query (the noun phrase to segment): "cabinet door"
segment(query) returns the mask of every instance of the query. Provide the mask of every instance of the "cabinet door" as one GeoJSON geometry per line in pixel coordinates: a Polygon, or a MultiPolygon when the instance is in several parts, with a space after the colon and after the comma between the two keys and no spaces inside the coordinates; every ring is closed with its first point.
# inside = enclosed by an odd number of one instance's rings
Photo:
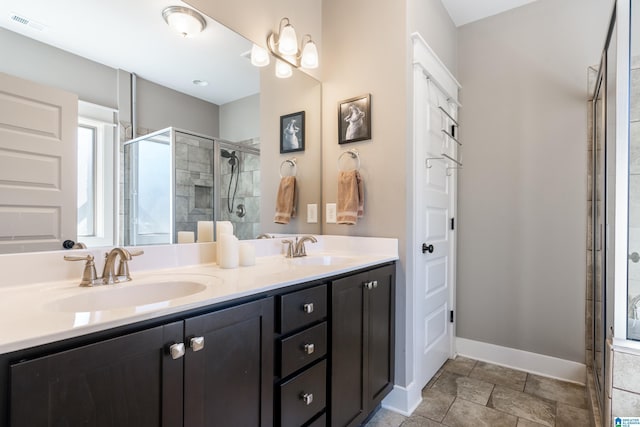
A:
{"type": "Polygon", "coordinates": [[[174,342],[181,342],[183,325],[181,321],[166,325],[28,361],[16,363],[11,366],[11,427],[70,426],[182,426],[182,360],[173,360],[164,349],[174,342]]]}
{"type": "Polygon", "coordinates": [[[191,427],[220,426],[271,426],[273,422],[273,392],[274,306],[272,297],[185,320],[185,343],[189,348],[192,337],[204,337],[204,347],[196,352],[193,348],[188,349],[185,359],[185,401],[184,425],[191,427]]]}
{"type": "Polygon", "coordinates": [[[364,284],[367,280],[367,272],[334,281],[331,287],[331,403],[330,411],[331,425],[337,427],[357,425],[365,418],[365,403],[363,387],[366,358],[364,352],[368,323],[363,322],[364,306],[363,294],[364,284]]]}
{"type": "Polygon", "coordinates": [[[368,347],[367,351],[368,367],[368,372],[366,385],[367,411],[373,410],[392,389],[394,380],[394,300],[395,266],[387,266],[369,272],[368,280],[374,284],[371,289],[365,288],[366,305],[367,313],[365,318],[368,323],[368,347]]]}

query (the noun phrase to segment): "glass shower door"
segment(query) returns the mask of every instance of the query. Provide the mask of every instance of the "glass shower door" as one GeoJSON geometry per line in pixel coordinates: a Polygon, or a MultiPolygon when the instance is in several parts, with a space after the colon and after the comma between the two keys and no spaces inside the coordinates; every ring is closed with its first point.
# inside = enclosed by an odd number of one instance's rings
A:
{"type": "Polygon", "coordinates": [[[124,147],[124,161],[125,223],[123,240],[125,246],[171,243],[172,217],[172,185],[170,132],[166,131],[135,139],[126,143],[124,147]]]}

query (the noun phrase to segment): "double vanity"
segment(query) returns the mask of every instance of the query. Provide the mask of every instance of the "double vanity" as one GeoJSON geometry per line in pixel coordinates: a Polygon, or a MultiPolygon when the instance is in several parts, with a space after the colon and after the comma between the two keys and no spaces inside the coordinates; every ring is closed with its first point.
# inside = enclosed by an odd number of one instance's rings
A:
{"type": "Polygon", "coordinates": [[[46,266],[57,256],[64,267],[55,266],[54,277],[65,279],[0,286],[0,320],[4,329],[0,339],[0,426],[95,425],[150,426],[359,426],[393,387],[394,351],[395,262],[398,258],[397,240],[338,236],[318,236],[318,243],[307,243],[307,257],[285,258],[280,239],[253,240],[258,256],[255,266],[225,270],[212,263],[215,243],[152,247],[128,263],[133,281],[97,287],[78,287],[82,273],[81,263],[64,263],[61,253],[18,255],[0,261],[18,267],[29,257],[39,257],[46,266]]]}

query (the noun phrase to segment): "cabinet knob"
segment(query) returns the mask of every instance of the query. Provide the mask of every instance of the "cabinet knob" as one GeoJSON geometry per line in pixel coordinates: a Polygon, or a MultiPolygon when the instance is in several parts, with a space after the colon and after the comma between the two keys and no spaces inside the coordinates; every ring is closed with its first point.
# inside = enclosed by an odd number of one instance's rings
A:
{"type": "Polygon", "coordinates": [[[191,349],[195,352],[202,350],[204,348],[205,342],[204,337],[200,336],[196,337],[194,337],[190,339],[190,345],[191,349]]]}
{"type": "Polygon", "coordinates": [[[171,356],[174,360],[178,359],[184,356],[185,352],[185,347],[184,343],[175,343],[169,347],[169,352],[171,356]]]}
{"type": "Polygon", "coordinates": [[[373,287],[373,282],[369,281],[364,283],[364,287],[369,290],[371,290],[373,287]]]}
{"type": "Polygon", "coordinates": [[[378,281],[376,280],[372,282],[373,288],[377,288],[378,286],[378,281]]]}
{"type": "Polygon", "coordinates": [[[306,405],[310,405],[313,401],[313,394],[311,393],[304,393],[300,396],[302,400],[306,405]]]}
{"type": "Polygon", "coordinates": [[[314,304],[312,303],[307,303],[303,305],[303,311],[308,314],[312,313],[314,310],[314,304]]]}
{"type": "Polygon", "coordinates": [[[309,355],[315,352],[315,347],[313,343],[309,343],[311,344],[305,344],[304,347],[304,352],[309,355]]]}

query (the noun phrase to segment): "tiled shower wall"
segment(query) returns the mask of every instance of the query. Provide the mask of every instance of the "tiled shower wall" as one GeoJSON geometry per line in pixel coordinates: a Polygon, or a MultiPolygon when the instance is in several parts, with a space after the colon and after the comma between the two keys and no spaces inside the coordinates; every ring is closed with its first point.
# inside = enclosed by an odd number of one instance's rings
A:
{"type": "Polygon", "coordinates": [[[177,241],[177,231],[191,231],[197,233],[197,221],[212,221],[214,217],[214,210],[213,197],[214,191],[213,162],[214,140],[176,131],[175,153],[175,232],[174,241],[177,241]]]}
{"type": "MultiPolygon", "coordinates": [[[[220,219],[233,222],[235,235],[240,239],[254,239],[261,233],[260,226],[260,155],[243,151],[238,147],[235,151],[239,158],[240,170],[238,177],[238,184],[234,201],[233,197],[236,178],[234,178],[229,192],[229,184],[231,177],[231,166],[228,159],[221,157],[220,172],[220,219]],[[242,208],[244,208],[244,216],[242,216],[242,208]],[[230,213],[229,205],[233,206],[230,213]]],[[[239,145],[257,145],[259,141],[252,140],[250,144],[243,143],[239,145]]]]}

